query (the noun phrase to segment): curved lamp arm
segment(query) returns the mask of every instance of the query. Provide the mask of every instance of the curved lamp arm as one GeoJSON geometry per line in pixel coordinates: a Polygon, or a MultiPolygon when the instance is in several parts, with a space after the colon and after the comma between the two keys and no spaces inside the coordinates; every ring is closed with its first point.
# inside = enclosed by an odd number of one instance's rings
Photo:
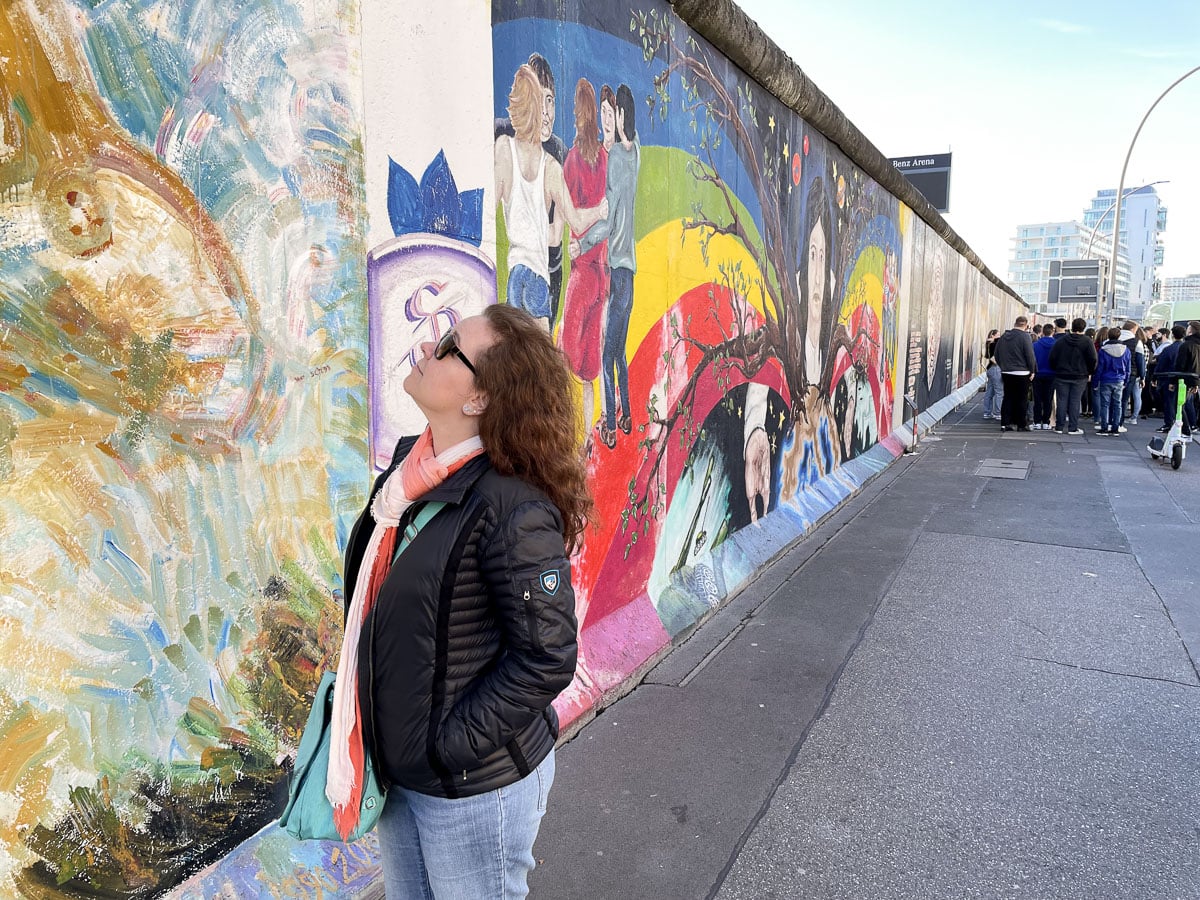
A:
{"type": "MultiPolygon", "coordinates": [[[[1181,76],[1164,90],[1151,105],[1142,118],[1130,144],[1123,165],[1117,192],[1117,198],[1114,221],[1112,248],[1109,276],[1110,280],[1109,301],[1109,313],[1115,308],[1115,282],[1119,241],[1119,230],[1121,214],[1121,200],[1127,168],[1134,146],[1147,119],[1161,100],[1177,85],[1200,70],[1199,65],[1181,76]]],[[[1100,308],[1097,309],[1097,328],[1101,323],[1100,308]]]]}

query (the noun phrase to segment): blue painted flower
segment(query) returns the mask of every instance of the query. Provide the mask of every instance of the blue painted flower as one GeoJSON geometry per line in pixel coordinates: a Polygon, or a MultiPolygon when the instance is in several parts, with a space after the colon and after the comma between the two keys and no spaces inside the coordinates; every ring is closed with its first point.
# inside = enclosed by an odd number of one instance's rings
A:
{"type": "Polygon", "coordinates": [[[408,171],[389,158],[388,211],[391,225],[395,236],[417,232],[441,234],[457,238],[479,247],[482,235],[483,188],[459,192],[443,151],[439,152],[423,174],[419,185],[408,171]]]}

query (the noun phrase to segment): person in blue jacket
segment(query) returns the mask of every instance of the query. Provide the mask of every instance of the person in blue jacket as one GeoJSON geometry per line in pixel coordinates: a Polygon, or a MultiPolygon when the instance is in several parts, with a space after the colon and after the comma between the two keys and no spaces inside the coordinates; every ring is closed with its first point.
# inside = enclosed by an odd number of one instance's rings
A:
{"type": "Polygon", "coordinates": [[[1037,370],[1033,382],[1033,430],[1049,430],[1051,411],[1053,405],[1055,372],[1050,363],[1050,354],[1056,342],[1053,325],[1046,325],[1043,330],[1043,336],[1032,343],[1037,364],[1037,370]]]}
{"type": "Polygon", "coordinates": [[[1132,351],[1121,340],[1121,329],[1113,327],[1108,330],[1108,340],[1099,348],[1097,365],[1093,378],[1096,389],[1096,417],[1099,434],[1114,435],[1128,430],[1121,425],[1123,392],[1130,375],[1132,351]]]}

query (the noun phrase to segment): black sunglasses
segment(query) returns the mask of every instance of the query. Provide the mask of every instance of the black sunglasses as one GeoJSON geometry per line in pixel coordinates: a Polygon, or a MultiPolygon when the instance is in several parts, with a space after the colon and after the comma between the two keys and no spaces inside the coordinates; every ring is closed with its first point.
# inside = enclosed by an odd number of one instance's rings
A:
{"type": "Polygon", "coordinates": [[[436,344],[433,355],[435,359],[442,360],[449,354],[453,353],[473,374],[477,374],[474,366],[458,346],[455,332],[451,330],[445,333],[436,344]]]}

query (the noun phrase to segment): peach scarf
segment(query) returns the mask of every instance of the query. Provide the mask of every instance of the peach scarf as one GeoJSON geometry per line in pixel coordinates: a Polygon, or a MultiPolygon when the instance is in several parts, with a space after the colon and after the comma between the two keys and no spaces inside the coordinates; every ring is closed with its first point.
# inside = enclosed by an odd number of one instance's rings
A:
{"type": "Polygon", "coordinates": [[[333,808],[335,825],[344,840],[358,825],[364,769],[364,752],[358,696],[358,651],[360,632],[392,564],[397,540],[397,526],[409,506],[484,450],[477,435],[434,456],[431,429],[426,428],[402,464],[388,477],[371,504],[370,511],[375,524],[357,576],[343,640],[338,677],[335,683],[331,729],[331,750],[325,793],[333,808]]]}

